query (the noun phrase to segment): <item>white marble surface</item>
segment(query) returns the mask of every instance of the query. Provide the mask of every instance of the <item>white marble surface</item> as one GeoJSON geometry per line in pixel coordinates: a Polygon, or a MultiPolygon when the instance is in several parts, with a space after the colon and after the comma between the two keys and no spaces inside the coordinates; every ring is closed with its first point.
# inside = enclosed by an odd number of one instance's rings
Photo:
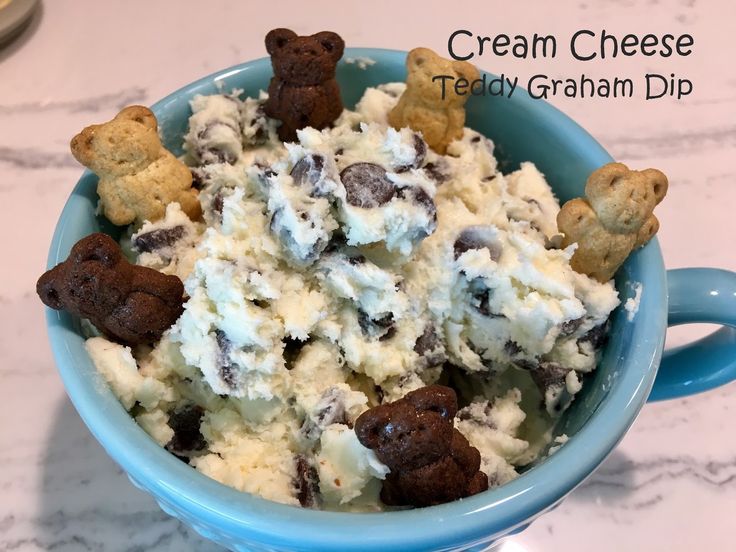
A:
{"type": "MultiPolygon", "coordinates": [[[[694,81],[695,92],[684,101],[639,99],[579,100],[556,98],[552,101],[586,127],[614,156],[637,167],[658,166],[671,177],[670,195],[657,211],[663,227],[659,235],[668,267],[717,266],[735,270],[734,232],[726,230],[736,201],[736,73],[733,62],[733,25],[736,4],[728,0],[589,0],[546,2],[463,2],[447,13],[448,2],[423,3],[371,0],[370,10],[352,11],[349,3],[293,2],[291,7],[220,0],[98,2],[91,0],[47,0],[21,38],[0,50],[0,198],[3,210],[0,246],[5,253],[0,292],[0,387],[4,396],[0,424],[0,550],[126,550],[215,550],[191,531],[158,510],[152,499],[135,489],[91,437],[67,399],[52,360],[43,325],[43,309],[34,292],[35,281],[43,269],[51,233],[64,202],[82,170],[68,153],[68,139],[84,125],[110,118],[122,105],[149,102],[208,72],[265,54],[261,40],[268,29],[284,25],[305,33],[326,29],[339,31],[349,45],[408,49],[421,44],[445,53],[448,33],[460,27],[482,34],[553,33],[564,39],[583,27],[619,32],[692,33],[696,40],[693,54],[685,59],[627,58],[583,65],[561,52],[556,60],[519,60],[483,56],[478,65],[495,73],[615,76],[641,77],[647,71],[682,74],[694,81]]],[[[553,550],[584,551],[734,549],[733,513],[736,509],[736,435],[734,428],[736,384],[700,396],[646,406],[624,441],[589,481],[558,508],[504,545],[504,552],[553,550]]],[[[684,343],[705,329],[689,327],[671,333],[670,342],[684,343]]]]}

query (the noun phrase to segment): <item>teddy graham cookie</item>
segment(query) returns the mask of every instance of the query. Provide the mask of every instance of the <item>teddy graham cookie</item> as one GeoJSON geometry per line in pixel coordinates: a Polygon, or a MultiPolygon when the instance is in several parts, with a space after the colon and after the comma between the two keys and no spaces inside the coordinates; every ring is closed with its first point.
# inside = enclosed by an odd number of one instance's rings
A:
{"type": "Polygon", "coordinates": [[[389,124],[397,130],[407,126],[422,133],[424,140],[436,153],[445,154],[448,146],[452,141],[462,138],[465,124],[465,114],[464,105],[469,95],[459,95],[450,90],[443,99],[442,89],[432,78],[439,75],[446,75],[473,81],[479,78],[478,70],[470,63],[462,61],[452,61],[441,57],[428,48],[415,48],[408,53],[406,64],[408,73],[405,90],[394,108],[388,115],[389,124]]]}
{"type": "Polygon", "coordinates": [[[329,126],[339,117],[343,109],[338,83],[335,78],[336,66],[344,52],[344,40],[334,32],[323,31],[310,36],[299,36],[289,29],[279,28],[269,32],[265,39],[266,48],[271,58],[274,75],[268,89],[268,98],[264,107],[266,115],[282,121],[278,131],[280,140],[292,142],[296,140],[296,131],[306,127],[311,127],[320,130],[329,126]]]}
{"type": "Polygon", "coordinates": [[[166,275],[150,268],[131,264],[125,259],[119,246],[111,237],[101,233],[94,233],[82,239],[74,245],[67,260],[43,274],[37,282],[36,290],[43,303],[55,310],[65,309],[72,314],[90,320],[95,327],[114,340],[127,345],[150,344],[157,342],[165,331],[176,321],[183,311],[184,286],[177,276],[166,275]]]}
{"type": "Polygon", "coordinates": [[[145,220],[154,221],[162,218],[169,203],[178,202],[185,213],[194,221],[202,215],[197,190],[192,188],[192,176],[188,167],[162,146],[157,130],[157,120],[148,108],[141,106],[130,106],[125,108],[109,122],[88,126],[71,140],[71,152],[77,160],[99,176],[98,191],[102,212],[115,225],[126,225],[131,223],[142,224],[145,220]]]}
{"type": "Polygon", "coordinates": [[[488,490],[488,477],[480,469],[481,455],[452,424],[458,409],[456,393],[451,388],[439,385],[430,385],[408,393],[401,399],[372,408],[359,416],[355,424],[355,433],[362,445],[373,450],[381,461],[391,469],[381,489],[381,500],[386,505],[423,507],[452,501],[488,490]]]}
{"type": "Polygon", "coordinates": [[[558,229],[564,234],[562,248],[577,242],[577,248],[571,260],[571,267],[577,272],[589,275],[600,282],[608,282],[633,250],[646,244],[659,229],[659,222],[653,213],[654,207],[661,202],[668,190],[668,178],[660,171],[652,168],[641,171],[631,170],[623,163],[609,163],[594,171],[588,178],[585,189],[585,198],[576,198],[565,203],[559,212],[557,218],[558,229]]]}

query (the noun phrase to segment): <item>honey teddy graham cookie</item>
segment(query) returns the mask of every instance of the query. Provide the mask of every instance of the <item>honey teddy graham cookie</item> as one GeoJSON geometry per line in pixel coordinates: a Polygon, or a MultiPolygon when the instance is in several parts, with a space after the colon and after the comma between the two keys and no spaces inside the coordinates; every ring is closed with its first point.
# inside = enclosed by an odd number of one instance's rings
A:
{"type": "Polygon", "coordinates": [[[157,130],[157,121],[154,115],[148,108],[141,106],[130,106],[125,108],[109,122],[86,127],[71,140],[71,152],[78,161],[97,174],[99,178],[98,189],[102,212],[115,225],[140,224],[145,220],[156,221],[164,216],[167,204],[177,201],[185,213],[193,220],[200,218],[201,210],[197,190],[192,188],[192,176],[188,167],[162,146],[157,130]]]}
{"type": "Polygon", "coordinates": [[[465,112],[464,105],[469,95],[459,95],[450,90],[443,99],[441,87],[431,79],[439,75],[447,75],[472,81],[479,78],[478,70],[470,63],[462,61],[453,61],[441,57],[428,48],[415,48],[408,53],[406,63],[408,73],[405,90],[393,110],[389,113],[388,120],[392,127],[399,129],[407,126],[422,133],[424,140],[436,153],[445,154],[448,146],[452,141],[462,138],[465,124],[465,112]]]}
{"type": "Polygon", "coordinates": [[[661,171],[652,168],[641,171],[631,170],[623,163],[609,163],[594,171],[588,178],[585,189],[585,198],[576,198],[565,203],[559,212],[557,218],[558,230],[564,234],[562,248],[577,242],[577,248],[571,260],[571,266],[577,272],[586,274],[601,282],[610,280],[632,251],[648,242],[659,228],[659,223],[653,212],[655,206],[661,202],[668,190],[668,179],[661,171]]]}

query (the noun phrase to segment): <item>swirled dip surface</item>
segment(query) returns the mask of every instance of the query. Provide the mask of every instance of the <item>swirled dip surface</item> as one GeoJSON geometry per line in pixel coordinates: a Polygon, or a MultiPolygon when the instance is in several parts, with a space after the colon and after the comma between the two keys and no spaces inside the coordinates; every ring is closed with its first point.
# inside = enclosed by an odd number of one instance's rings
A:
{"type": "Polygon", "coordinates": [[[482,454],[482,467],[493,487],[510,480],[544,448],[555,420],[581,388],[584,374],[594,369],[608,317],[619,301],[612,284],[600,284],[570,269],[571,249],[561,250],[555,221],[559,205],[541,173],[529,162],[506,176],[498,171],[491,141],[470,129],[441,156],[428,149],[420,135],[408,129],[393,130],[385,120],[404,86],[398,83],[368,89],[354,111],[345,111],[332,129],[298,131],[298,143],[282,144],[275,135],[276,123],[263,115],[263,97],[242,100],[233,94],[195,97],[186,142],[187,160],[200,187],[205,222],[190,222],[175,203],[169,206],[164,220],[144,225],[124,241],[135,261],[182,278],[189,298],[183,315],[154,348],[128,349],[97,336],[88,340],[88,351],[122,403],[155,440],[198,470],[230,486],[280,502],[317,508],[362,510],[383,509],[377,495],[388,468],[358,442],[351,424],[369,406],[396,399],[425,384],[440,382],[458,388],[462,401],[455,425],[482,454]]]}

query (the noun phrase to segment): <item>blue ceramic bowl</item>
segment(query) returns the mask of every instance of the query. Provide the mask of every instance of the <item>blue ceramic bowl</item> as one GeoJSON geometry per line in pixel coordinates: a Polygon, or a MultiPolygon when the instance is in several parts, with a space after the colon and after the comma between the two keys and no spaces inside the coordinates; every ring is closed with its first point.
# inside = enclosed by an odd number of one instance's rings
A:
{"type": "MultiPolygon", "coordinates": [[[[198,473],[158,446],[128,415],[99,376],[86,352],[78,320],[63,312],[47,310],[48,330],[53,352],[69,396],[91,432],[137,486],[154,496],[163,510],[187,523],[206,537],[235,550],[405,551],[424,550],[457,550],[484,546],[504,535],[522,529],[536,517],[551,508],[589,476],[619,442],[650,395],[662,353],[668,314],[668,285],[658,242],[654,240],[631,256],[615,279],[623,300],[632,295],[632,282],[643,284],[640,307],[632,322],[621,308],[613,315],[611,337],[598,370],[590,376],[558,429],[571,437],[563,448],[506,485],[457,502],[429,508],[386,513],[354,514],[314,511],[278,504],[228,488],[198,473]]],[[[545,102],[531,99],[521,90],[511,99],[472,98],[468,105],[467,124],[493,139],[503,171],[511,170],[524,160],[533,161],[546,175],[561,201],[581,194],[589,172],[612,160],[603,148],[577,124],[545,102]]],[[[221,71],[184,87],[153,106],[168,148],[179,154],[190,111],[188,101],[194,95],[241,88],[250,96],[267,87],[271,72],[269,59],[261,59],[221,71]]],[[[732,273],[690,268],[675,275],[676,323],[706,320],[736,325],[736,279],[732,273]]],[[[64,260],[75,241],[92,232],[112,229],[95,216],[96,176],[85,172],[64,208],[55,232],[49,256],[49,268],[64,260]]],[[[337,74],[346,106],[353,106],[367,86],[405,79],[404,52],[373,49],[347,49],[345,57],[367,56],[377,63],[365,69],[341,62],[337,74]]],[[[696,378],[676,371],[660,392],[661,398],[710,387],[735,378],[734,331],[718,331],[706,345],[711,354],[709,376],[696,378]]],[[[695,349],[681,351],[686,361],[695,349]]]]}

